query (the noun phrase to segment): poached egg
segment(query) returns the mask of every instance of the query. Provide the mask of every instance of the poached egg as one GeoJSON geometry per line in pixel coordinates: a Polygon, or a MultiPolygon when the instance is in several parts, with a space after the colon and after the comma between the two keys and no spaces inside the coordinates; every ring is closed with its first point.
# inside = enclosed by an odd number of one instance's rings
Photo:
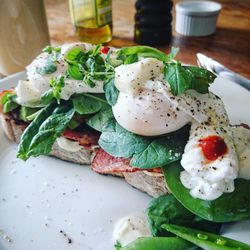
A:
{"type": "MultiPolygon", "coordinates": [[[[182,183],[186,188],[190,189],[190,193],[193,197],[205,200],[212,200],[216,199],[225,193],[234,191],[234,181],[239,175],[239,165],[246,164],[239,159],[242,158],[246,161],[246,152],[240,153],[235,147],[234,135],[232,129],[229,125],[229,120],[222,100],[212,93],[201,94],[193,90],[189,90],[182,94],[177,96],[173,95],[169,84],[163,77],[164,66],[162,62],[152,58],[147,58],[132,64],[118,66],[115,70],[115,85],[120,92],[116,103],[112,108],[115,117],[118,123],[127,130],[140,135],[147,136],[156,136],[176,131],[188,123],[192,123],[189,140],[186,146],[182,157],[181,164],[184,169],[180,177],[182,183]],[[225,144],[226,150],[223,154],[212,160],[208,160],[204,152],[200,146],[200,141],[211,136],[216,136],[225,144]]],[[[246,171],[246,168],[241,168],[240,172],[246,171]]]]}

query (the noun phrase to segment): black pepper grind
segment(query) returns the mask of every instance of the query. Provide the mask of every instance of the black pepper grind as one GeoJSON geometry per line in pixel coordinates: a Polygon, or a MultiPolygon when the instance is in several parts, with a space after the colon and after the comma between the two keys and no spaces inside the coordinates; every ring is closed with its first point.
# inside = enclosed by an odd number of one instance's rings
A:
{"type": "Polygon", "coordinates": [[[136,11],[135,17],[135,21],[134,38],[135,42],[146,45],[165,45],[171,43],[172,29],[172,16],[171,12],[173,4],[171,0],[137,0],[135,5],[136,11]]]}

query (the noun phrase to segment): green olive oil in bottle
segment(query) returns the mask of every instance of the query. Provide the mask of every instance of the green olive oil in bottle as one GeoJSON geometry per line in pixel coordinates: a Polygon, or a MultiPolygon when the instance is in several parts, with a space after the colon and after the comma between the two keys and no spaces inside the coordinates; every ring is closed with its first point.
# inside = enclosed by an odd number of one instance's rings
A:
{"type": "Polygon", "coordinates": [[[76,33],[80,39],[82,41],[94,44],[104,43],[109,42],[112,38],[112,8],[111,4],[112,4],[111,0],[69,0],[69,4],[72,22],[74,24],[76,33]]]}

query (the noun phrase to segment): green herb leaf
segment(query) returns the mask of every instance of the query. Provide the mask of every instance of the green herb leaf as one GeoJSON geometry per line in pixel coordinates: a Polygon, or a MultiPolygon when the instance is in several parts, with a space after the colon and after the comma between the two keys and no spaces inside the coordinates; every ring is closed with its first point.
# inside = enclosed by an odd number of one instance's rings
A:
{"type": "Polygon", "coordinates": [[[83,74],[79,69],[79,67],[75,65],[71,64],[68,64],[67,72],[71,78],[72,78],[76,80],[83,80],[84,75],[83,74]]]}
{"type": "Polygon", "coordinates": [[[59,47],[53,47],[49,45],[50,46],[46,46],[43,50],[43,52],[45,52],[49,54],[48,60],[52,61],[53,62],[57,61],[60,58],[61,54],[61,48],[59,47]]]}
{"type": "MultiPolygon", "coordinates": [[[[64,76],[59,76],[56,78],[51,78],[49,82],[50,86],[51,86],[53,91],[53,95],[57,100],[58,103],[60,103],[60,96],[62,89],[65,85],[64,78],[64,76]]],[[[47,98],[49,97],[48,95],[47,98]]],[[[45,96],[44,97],[45,99],[45,96]]]]}
{"type": "Polygon", "coordinates": [[[208,89],[209,85],[210,84],[215,80],[216,76],[212,72],[208,71],[208,70],[193,66],[185,66],[184,68],[191,73],[192,77],[191,88],[202,94],[208,93],[208,89]]]}
{"type": "Polygon", "coordinates": [[[102,109],[103,103],[104,102],[105,104],[105,101],[99,99],[99,100],[93,96],[92,96],[89,94],[81,94],[73,97],[72,98],[74,108],[76,111],[78,113],[82,115],[91,114],[93,114],[97,112],[102,109]]]}
{"type": "Polygon", "coordinates": [[[107,106],[102,107],[102,109],[93,116],[87,119],[86,124],[93,128],[94,129],[100,132],[101,132],[104,126],[107,122],[113,118],[113,115],[111,107],[107,105],[107,106]]]}
{"type": "Polygon", "coordinates": [[[114,83],[114,78],[112,78],[110,79],[104,83],[104,90],[107,101],[109,105],[113,106],[115,105],[119,94],[119,90],[116,87],[114,83]]]}
{"type": "Polygon", "coordinates": [[[172,195],[163,195],[159,197],[154,199],[151,201],[147,210],[147,215],[151,230],[153,236],[169,236],[169,233],[161,227],[164,224],[174,223],[178,225],[189,226],[197,229],[206,230],[212,232],[219,233],[222,224],[207,221],[199,217],[192,213],[179,203],[177,199],[172,195]]]}
{"type": "Polygon", "coordinates": [[[52,73],[56,71],[57,70],[57,66],[54,62],[49,59],[44,63],[45,64],[41,66],[36,68],[36,72],[41,75],[51,74],[52,73]]]}
{"type": "Polygon", "coordinates": [[[22,135],[20,143],[18,147],[18,152],[17,157],[21,159],[26,160],[31,156],[36,156],[49,154],[55,141],[62,133],[66,128],[68,124],[72,118],[74,114],[74,109],[72,109],[68,103],[64,105],[59,106],[55,109],[56,105],[54,101],[46,107],[41,110],[41,111],[32,122],[25,130],[22,135]]]}
{"type": "Polygon", "coordinates": [[[68,53],[67,51],[66,57],[65,55],[66,60],[71,61],[75,61],[79,59],[85,54],[80,48],[76,47],[72,48],[68,53]]]}
{"type": "Polygon", "coordinates": [[[184,67],[182,67],[180,63],[171,63],[171,64],[165,66],[164,74],[165,80],[169,83],[171,88],[171,92],[175,95],[179,95],[183,93],[187,90],[191,88],[192,78],[192,74],[188,71],[186,71],[184,67]]]}
{"type": "Polygon", "coordinates": [[[132,159],[131,159],[130,163],[133,167],[146,168],[144,169],[154,168],[157,166],[164,166],[172,162],[174,162],[180,159],[183,153],[188,137],[188,133],[184,134],[176,134],[153,139],[148,146],[148,147],[141,152],[133,155],[132,159]]]}
{"type": "Polygon", "coordinates": [[[49,45],[45,47],[42,51],[47,53],[50,54],[52,53],[53,49],[53,47],[49,45]]]}

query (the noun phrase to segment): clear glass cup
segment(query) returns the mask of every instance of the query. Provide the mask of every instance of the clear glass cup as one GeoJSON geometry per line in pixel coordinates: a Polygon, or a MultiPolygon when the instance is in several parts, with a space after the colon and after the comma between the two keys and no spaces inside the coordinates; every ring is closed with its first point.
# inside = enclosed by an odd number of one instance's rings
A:
{"type": "Polygon", "coordinates": [[[47,22],[43,0],[1,0],[0,3],[0,73],[4,75],[8,75],[22,70],[39,54],[44,47],[50,43],[47,22]]]}

